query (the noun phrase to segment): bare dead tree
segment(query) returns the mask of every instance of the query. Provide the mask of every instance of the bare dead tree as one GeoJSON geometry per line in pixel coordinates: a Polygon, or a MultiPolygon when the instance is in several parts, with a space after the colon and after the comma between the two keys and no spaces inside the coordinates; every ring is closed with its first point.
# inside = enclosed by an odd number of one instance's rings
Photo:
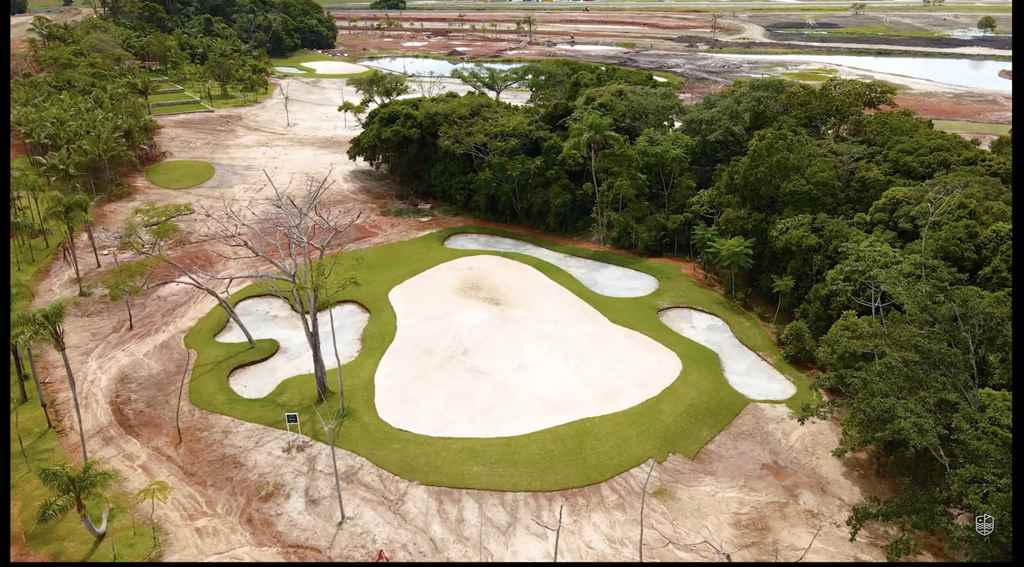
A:
{"type": "Polygon", "coordinates": [[[186,359],[181,380],[180,383],[177,403],[176,416],[175,418],[178,437],[178,446],[182,443],[183,439],[180,424],[181,400],[182,400],[183,390],[188,372],[188,367],[190,359],[190,350],[186,346],[186,359]]]}
{"type": "Polygon", "coordinates": [[[288,87],[287,83],[283,81],[280,86],[279,92],[280,90],[283,100],[283,104],[286,116],[286,128],[291,126],[290,119],[289,108],[288,104],[289,102],[288,87]]]}
{"type": "Polygon", "coordinates": [[[342,425],[343,415],[340,410],[332,415],[328,418],[324,418],[317,407],[313,406],[322,427],[326,434],[331,455],[335,482],[336,493],[338,501],[340,518],[338,522],[338,526],[343,525],[346,518],[342,493],[340,476],[337,459],[336,446],[336,435],[342,425]]]}
{"type": "Polygon", "coordinates": [[[644,522],[645,503],[647,491],[647,487],[656,462],[653,458],[652,460],[642,489],[640,515],[640,533],[638,550],[639,548],[639,561],[643,563],[644,522]]]}
{"type": "Polygon", "coordinates": [[[555,532],[554,553],[553,558],[553,562],[558,562],[558,551],[560,536],[560,531],[563,524],[563,515],[564,503],[561,503],[559,510],[558,523],[556,528],[552,528],[542,523],[535,519],[533,520],[536,524],[549,531],[555,532]]]}
{"type": "Polygon", "coordinates": [[[123,227],[120,238],[120,245],[127,247],[141,256],[157,259],[175,270],[177,276],[167,280],[152,282],[147,278],[143,285],[146,290],[172,284],[186,285],[203,291],[215,299],[220,306],[242,331],[251,349],[256,346],[255,340],[228,299],[232,280],[229,279],[223,293],[204,282],[212,277],[199,271],[187,268],[177,261],[171,258],[170,253],[179,244],[183,246],[194,242],[178,242],[175,238],[178,228],[174,221],[177,218],[194,214],[190,206],[175,208],[169,208],[161,214],[146,216],[141,221],[134,218],[129,220],[123,227]]]}
{"type": "Polygon", "coordinates": [[[362,216],[361,210],[353,215],[340,208],[328,208],[324,206],[325,195],[333,185],[331,168],[322,179],[308,177],[304,190],[294,199],[264,172],[273,193],[259,210],[253,208],[251,202],[242,207],[224,198],[218,212],[205,211],[201,213],[208,223],[205,234],[227,246],[232,252],[222,257],[231,261],[258,259],[271,266],[271,271],[240,274],[218,279],[247,279],[265,281],[277,294],[288,296],[302,323],[303,332],[311,351],[318,404],[327,398],[326,366],[321,348],[319,313],[322,301],[339,279],[333,272],[336,262],[325,262],[325,255],[362,216]]]}
{"type": "Polygon", "coordinates": [[[807,553],[812,547],[814,542],[822,529],[823,525],[819,525],[813,536],[801,555],[795,562],[801,562],[805,557],[807,553]]]}

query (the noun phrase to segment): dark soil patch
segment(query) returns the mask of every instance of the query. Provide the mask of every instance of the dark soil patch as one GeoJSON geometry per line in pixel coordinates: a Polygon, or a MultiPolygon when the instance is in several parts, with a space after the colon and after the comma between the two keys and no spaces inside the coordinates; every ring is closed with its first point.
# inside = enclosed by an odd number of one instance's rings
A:
{"type": "Polygon", "coordinates": [[[979,37],[970,39],[950,37],[930,37],[860,34],[844,34],[838,35],[795,32],[783,32],[768,30],[767,37],[775,41],[798,41],[820,43],[854,43],[872,45],[892,45],[912,47],[941,48],[972,47],[983,47],[1008,50],[1012,49],[1012,37],[994,36],[979,37]]]}

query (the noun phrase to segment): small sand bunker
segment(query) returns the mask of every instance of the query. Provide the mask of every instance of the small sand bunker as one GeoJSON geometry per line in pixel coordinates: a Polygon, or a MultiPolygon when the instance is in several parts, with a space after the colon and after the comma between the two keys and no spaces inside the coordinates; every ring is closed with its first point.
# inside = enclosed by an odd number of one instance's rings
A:
{"type": "Polygon", "coordinates": [[[497,437],[519,435],[585,418],[624,410],[658,394],[678,377],[683,365],[674,352],[641,333],[611,323],[603,314],[529,265],[497,256],[481,255],[455,259],[427,270],[394,287],[388,295],[397,315],[397,334],[382,359],[375,375],[375,405],[381,418],[395,427],[425,435],[448,437],[497,437]]]}
{"type": "Polygon", "coordinates": [[[522,253],[551,263],[565,270],[591,290],[603,295],[613,297],[640,297],[650,294],[658,288],[658,280],[651,275],[635,270],[553,251],[530,243],[510,238],[490,235],[465,233],[453,235],[445,240],[445,245],[451,248],[461,249],[485,250],[522,253]]]}
{"type": "Polygon", "coordinates": [[[725,322],[717,317],[701,311],[687,308],[671,308],[660,312],[659,317],[669,327],[680,334],[714,351],[720,359],[726,380],[736,390],[748,398],[756,400],[784,400],[796,393],[796,387],[767,362],[740,342],[725,322]]]}
{"type": "Polygon", "coordinates": [[[307,72],[303,70],[295,67],[285,66],[275,66],[274,69],[275,71],[280,72],[292,74],[302,74],[307,72]]]}
{"type": "Polygon", "coordinates": [[[302,66],[312,69],[317,73],[326,74],[349,74],[360,73],[368,70],[366,67],[359,65],[341,61],[314,61],[310,62],[303,62],[302,66]]]}
{"type": "MultiPolygon", "coordinates": [[[[269,394],[283,381],[290,377],[313,372],[311,353],[303,332],[301,322],[289,303],[276,297],[257,297],[244,300],[236,306],[237,313],[255,339],[272,338],[279,342],[279,350],[274,356],[262,362],[234,370],[229,377],[229,386],[240,396],[251,399],[264,397],[269,394]]],[[[369,319],[369,313],[360,305],[350,302],[343,302],[332,307],[339,354],[342,364],[352,361],[360,351],[362,333],[369,319]]],[[[326,310],[319,312],[318,322],[322,356],[328,369],[336,368],[329,314],[326,310]]],[[[236,323],[230,319],[228,324],[214,339],[223,342],[245,342],[245,337],[236,323]]]]}

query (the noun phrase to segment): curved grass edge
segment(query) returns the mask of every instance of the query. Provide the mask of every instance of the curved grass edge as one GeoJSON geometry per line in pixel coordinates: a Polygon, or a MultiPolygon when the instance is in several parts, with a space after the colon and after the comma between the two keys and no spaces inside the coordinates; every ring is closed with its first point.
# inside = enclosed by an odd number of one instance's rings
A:
{"type": "Polygon", "coordinates": [[[212,179],[216,171],[212,163],[202,160],[164,160],[146,167],[144,171],[145,178],[154,185],[165,189],[180,190],[194,188],[212,179]]]}
{"type": "MultiPolygon", "coordinates": [[[[727,385],[715,352],[674,332],[660,321],[657,311],[666,306],[696,304],[723,318],[752,350],[779,353],[768,335],[719,295],[696,284],[675,266],[632,256],[562,246],[518,232],[470,225],[433,232],[418,238],[335,255],[326,260],[354,267],[362,283],[325,299],[320,308],[347,300],[359,302],[371,315],[362,337],[363,347],[357,358],[342,367],[345,385],[346,419],[336,444],[399,476],[427,485],[502,491],[549,491],[580,487],[605,481],[652,458],[662,462],[671,452],[690,458],[734,419],[750,401],[727,385]],[[611,322],[641,332],[676,352],[684,364],[680,376],[659,394],[627,410],[579,420],[525,435],[497,438],[445,438],[420,435],[394,428],[379,418],[374,407],[373,374],[396,333],[396,316],[386,296],[395,285],[448,259],[481,254],[505,256],[532,266],[603,313],[611,322]],[[659,279],[659,290],[642,298],[609,298],[592,292],[565,271],[549,263],[522,254],[450,249],[442,244],[452,234],[475,232],[516,238],[562,252],[639,269],[659,279]]],[[[327,437],[315,417],[311,374],[286,379],[268,396],[256,400],[242,398],[229,389],[227,375],[237,366],[266,357],[276,342],[262,338],[252,350],[244,343],[218,343],[212,339],[227,323],[227,315],[215,306],[186,334],[185,345],[198,353],[189,388],[190,401],[201,409],[284,430],[284,412],[297,412],[305,423],[304,434],[324,443],[327,437]]],[[[231,302],[274,293],[266,284],[253,284],[232,295],[231,302]]],[[[328,385],[332,389],[327,408],[337,403],[337,370],[328,372],[328,385]]],[[[796,382],[799,396],[806,383],[796,382]]]]}

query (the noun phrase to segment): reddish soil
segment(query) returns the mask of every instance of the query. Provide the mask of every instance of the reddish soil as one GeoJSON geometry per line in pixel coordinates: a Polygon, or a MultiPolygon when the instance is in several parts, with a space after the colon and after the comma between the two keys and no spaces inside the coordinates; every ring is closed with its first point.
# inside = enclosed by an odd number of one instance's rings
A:
{"type": "Polygon", "coordinates": [[[897,106],[909,109],[928,119],[965,120],[980,122],[991,122],[1008,124],[1012,122],[1012,97],[993,94],[940,93],[936,92],[920,93],[901,93],[894,98],[897,106]]]}

